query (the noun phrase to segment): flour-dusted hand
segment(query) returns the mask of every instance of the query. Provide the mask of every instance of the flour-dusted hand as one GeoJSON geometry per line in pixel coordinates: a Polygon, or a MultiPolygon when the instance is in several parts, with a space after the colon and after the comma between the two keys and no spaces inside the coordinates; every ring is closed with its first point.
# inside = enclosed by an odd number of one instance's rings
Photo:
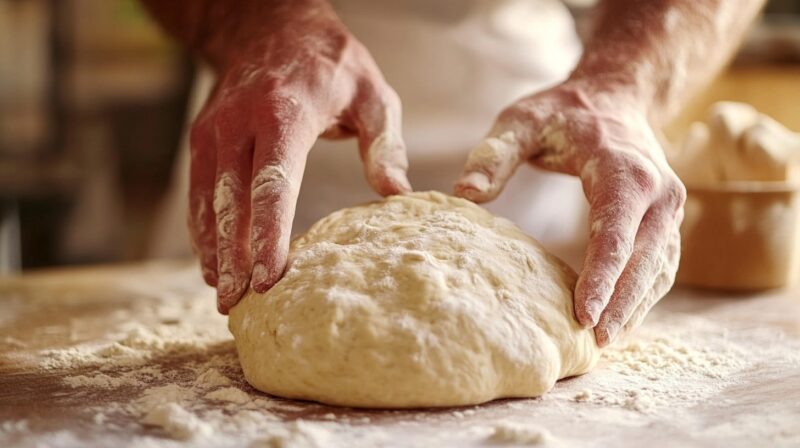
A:
{"type": "Polygon", "coordinates": [[[574,296],[576,319],[585,326],[594,326],[598,344],[604,346],[614,339],[622,329],[637,326],[649,310],[671,287],[678,265],[680,242],[678,232],[685,195],[684,187],[665,161],[663,152],[642,110],[632,100],[594,92],[582,85],[567,83],[519,101],[502,112],[486,140],[470,154],[464,172],[455,189],[457,195],[479,202],[488,201],[497,196],[517,167],[525,161],[545,169],[579,176],[590,205],[590,240],[574,296]]]}
{"type": "Polygon", "coordinates": [[[714,75],[728,58],[765,0],[702,1],[688,0],[666,0],[647,2],[632,0],[600,0],[596,12],[596,20],[585,45],[583,55],[568,80],[558,86],[520,100],[501,113],[487,139],[470,154],[463,176],[456,185],[456,194],[479,202],[495,198],[519,164],[527,161],[542,168],[579,176],[590,205],[590,241],[574,295],[576,319],[583,325],[594,326],[598,345],[607,345],[622,332],[638,325],[653,305],[670,289],[676,273],[680,252],[679,226],[683,217],[684,187],[668,165],[652,127],[664,125],[690,93],[714,75]]]}
{"type": "Polygon", "coordinates": [[[191,129],[191,175],[189,223],[194,246],[200,257],[206,283],[217,287],[218,309],[225,314],[237,302],[249,286],[260,292],[266,291],[280,278],[285,267],[293,217],[308,152],[318,136],[329,137],[357,136],[368,182],[379,194],[386,195],[409,191],[405,147],[401,137],[401,110],[398,96],[386,83],[368,52],[346,29],[325,1],[287,2],[270,7],[270,2],[247,6],[248,2],[242,2],[219,20],[227,20],[227,35],[209,44],[209,48],[220,47],[210,58],[218,73],[218,84],[191,129]]]}

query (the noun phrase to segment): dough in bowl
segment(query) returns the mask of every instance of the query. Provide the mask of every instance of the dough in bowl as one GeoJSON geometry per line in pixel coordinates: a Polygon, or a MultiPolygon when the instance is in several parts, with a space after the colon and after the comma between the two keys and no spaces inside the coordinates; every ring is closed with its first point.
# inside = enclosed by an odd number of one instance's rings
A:
{"type": "Polygon", "coordinates": [[[283,278],[264,295],[250,291],[230,313],[229,323],[247,381],[259,390],[279,396],[354,407],[397,408],[471,405],[503,397],[536,397],[548,391],[558,379],[584,373],[593,367],[599,354],[592,331],[581,328],[573,318],[572,295],[576,280],[576,273],[508,220],[496,217],[471,202],[434,192],[424,192],[390,197],[379,202],[337,211],[313,225],[308,232],[291,244],[289,265],[283,278]]]}

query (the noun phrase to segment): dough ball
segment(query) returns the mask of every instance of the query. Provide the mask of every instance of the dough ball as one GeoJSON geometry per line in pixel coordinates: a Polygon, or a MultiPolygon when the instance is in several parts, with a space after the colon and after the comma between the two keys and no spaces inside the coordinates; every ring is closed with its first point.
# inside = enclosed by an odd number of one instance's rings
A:
{"type": "Polygon", "coordinates": [[[791,131],[778,122],[748,104],[732,102],[718,102],[711,108],[706,123],[696,122],[692,124],[679,152],[670,155],[670,163],[683,181],[689,186],[708,186],[714,183],[737,181],[796,181],[800,176],[800,135],[791,131]]]}
{"type": "Polygon", "coordinates": [[[431,191],[390,197],[382,201],[336,212],[321,220],[291,245],[289,265],[284,277],[264,295],[250,291],[230,313],[229,327],[235,338],[245,377],[255,388],[274,395],[346,406],[389,408],[455,406],[476,404],[503,397],[536,397],[548,391],[558,379],[585,373],[595,364],[599,353],[591,330],[581,328],[573,318],[572,296],[577,274],[509,221],[495,216],[471,202],[431,191]]]}

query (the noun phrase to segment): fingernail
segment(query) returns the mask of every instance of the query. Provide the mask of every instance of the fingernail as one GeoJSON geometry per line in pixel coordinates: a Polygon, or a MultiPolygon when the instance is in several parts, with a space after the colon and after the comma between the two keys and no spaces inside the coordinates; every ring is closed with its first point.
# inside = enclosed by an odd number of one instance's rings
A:
{"type": "Polygon", "coordinates": [[[465,175],[460,179],[459,184],[460,186],[474,189],[481,192],[485,192],[489,190],[491,186],[490,178],[485,174],[477,171],[473,171],[465,175]]]}
{"type": "Polygon", "coordinates": [[[218,288],[217,293],[217,308],[220,313],[224,315],[228,314],[229,310],[235,303],[231,299],[230,295],[227,295],[222,291],[218,288]]]}
{"type": "Polygon", "coordinates": [[[228,303],[232,306],[238,299],[243,290],[247,285],[237,280],[235,276],[230,274],[223,274],[218,278],[217,295],[220,301],[228,303]]]}
{"type": "Polygon", "coordinates": [[[387,174],[394,186],[398,193],[409,192],[413,190],[408,180],[406,171],[400,168],[392,168],[387,170],[387,174]]]}
{"type": "Polygon", "coordinates": [[[613,342],[619,331],[620,325],[617,321],[609,321],[605,326],[605,331],[608,343],[613,342]]]}
{"type": "Polygon", "coordinates": [[[591,324],[592,326],[596,325],[603,310],[603,301],[597,298],[592,298],[587,301],[585,305],[585,310],[591,320],[591,324]]]}
{"type": "Polygon", "coordinates": [[[251,285],[254,290],[259,293],[263,293],[267,291],[268,287],[268,283],[270,279],[270,274],[269,270],[265,264],[261,263],[256,263],[253,268],[252,279],[251,285]]]}
{"type": "Polygon", "coordinates": [[[231,274],[223,274],[219,276],[217,288],[217,303],[218,311],[223,314],[228,314],[229,309],[233,307],[239,300],[247,285],[247,284],[237,280],[235,276],[231,274]]]}

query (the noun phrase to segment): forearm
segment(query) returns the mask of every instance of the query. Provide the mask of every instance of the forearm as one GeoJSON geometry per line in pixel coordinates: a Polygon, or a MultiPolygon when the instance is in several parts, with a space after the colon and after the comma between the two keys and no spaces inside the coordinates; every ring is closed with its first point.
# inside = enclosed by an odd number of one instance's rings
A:
{"type": "Polygon", "coordinates": [[[658,126],[670,119],[683,101],[719,71],[739,44],[747,28],[763,4],[763,0],[605,0],[598,6],[596,23],[585,48],[584,54],[570,78],[574,82],[587,82],[606,90],[627,92],[643,108],[653,124],[658,126]]]}
{"type": "Polygon", "coordinates": [[[202,57],[214,67],[224,64],[230,52],[256,41],[260,34],[269,32],[271,21],[279,20],[291,10],[302,9],[310,15],[332,12],[327,0],[233,0],[229,1],[209,0],[141,0],[141,2],[168,33],[182,44],[202,57]]]}

